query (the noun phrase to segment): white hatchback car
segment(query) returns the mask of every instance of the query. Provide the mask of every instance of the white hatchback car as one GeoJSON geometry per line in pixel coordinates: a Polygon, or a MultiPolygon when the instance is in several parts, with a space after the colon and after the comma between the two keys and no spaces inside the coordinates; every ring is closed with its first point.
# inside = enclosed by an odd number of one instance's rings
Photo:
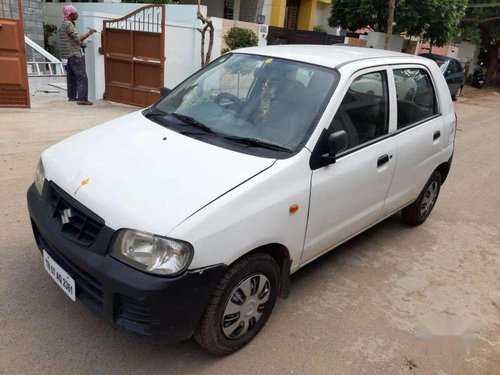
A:
{"type": "Polygon", "coordinates": [[[249,343],[264,326],[279,295],[288,296],[290,274],[368,228],[401,210],[404,221],[414,226],[423,223],[430,214],[449,171],[453,154],[456,120],[448,87],[438,66],[429,59],[384,51],[343,46],[299,46],[248,47],[222,56],[183,82],[151,107],[77,134],[49,148],[41,156],[34,183],[28,191],[28,204],[36,241],[43,255],[46,270],[73,301],[77,298],[115,325],[143,335],[162,336],[173,342],[193,337],[209,352],[226,355],[249,343]]]}

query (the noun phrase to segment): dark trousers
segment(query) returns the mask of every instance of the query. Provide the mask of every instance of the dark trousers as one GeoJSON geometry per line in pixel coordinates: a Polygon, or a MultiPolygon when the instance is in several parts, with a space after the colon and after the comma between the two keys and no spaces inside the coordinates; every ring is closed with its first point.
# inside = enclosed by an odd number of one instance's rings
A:
{"type": "Polygon", "coordinates": [[[67,67],[67,93],[69,99],[76,99],[80,101],[88,101],[88,80],[85,69],[85,61],[84,57],[71,56],[68,60],[67,67]]]}

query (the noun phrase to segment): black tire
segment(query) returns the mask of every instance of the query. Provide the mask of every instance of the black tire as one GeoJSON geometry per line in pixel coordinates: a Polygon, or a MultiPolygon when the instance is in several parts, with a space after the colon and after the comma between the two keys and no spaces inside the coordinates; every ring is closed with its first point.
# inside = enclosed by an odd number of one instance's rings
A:
{"type": "Polygon", "coordinates": [[[405,223],[410,225],[415,226],[422,224],[429,216],[433,209],[438,198],[442,181],[441,175],[439,171],[434,171],[433,173],[422,190],[417,200],[402,210],[402,218],[405,223]],[[429,194],[432,185],[436,187],[435,194],[434,198],[429,206],[424,211],[423,208],[424,200],[429,198],[428,194],[429,194]]]}
{"type": "Polygon", "coordinates": [[[207,351],[215,355],[227,355],[233,353],[247,344],[254,338],[263,327],[271,314],[277,298],[280,285],[280,274],[279,267],[275,260],[269,255],[262,253],[255,253],[239,260],[230,267],[222,279],[217,285],[194,335],[195,341],[207,351]],[[256,275],[263,275],[268,280],[270,285],[269,292],[269,299],[262,306],[262,314],[256,323],[244,334],[240,337],[236,338],[228,338],[223,331],[223,316],[230,297],[234,295],[237,287],[246,280],[256,275]]]}

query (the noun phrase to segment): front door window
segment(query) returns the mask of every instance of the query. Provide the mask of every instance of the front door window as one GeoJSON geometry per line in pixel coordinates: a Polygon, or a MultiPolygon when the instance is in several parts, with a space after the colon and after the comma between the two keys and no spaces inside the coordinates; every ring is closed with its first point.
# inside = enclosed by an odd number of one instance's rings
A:
{"type": "Polygon", "coordinates": [[[356,77],[350,86],[330,126],[329,131],[334,132],[341,130],[346,131],[348,138],[348,149],[362,145],[387,134],[389,127],[389,102],[386,71],[378,71],[369,73],[356,77]]]}

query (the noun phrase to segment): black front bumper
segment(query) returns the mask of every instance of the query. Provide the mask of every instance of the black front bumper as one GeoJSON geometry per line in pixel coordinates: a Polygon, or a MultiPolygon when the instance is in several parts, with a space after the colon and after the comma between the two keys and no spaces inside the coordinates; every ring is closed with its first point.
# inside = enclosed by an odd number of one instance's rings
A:
{"type": "MultiPolygon", "coordinates": [[[[47,181],[41,198],[33,184],[29,189],[27,195],[29,212],[36,242],[40,250],[45,250],[76,282],[76,297],[106,320],[122,328],[142,335],[163,337],[166,341],[173,342],[191,338],[200,320],[215,286],[226,270],[226,266],[221,264],[201,269],[189,271],[175,277],[159,277],[136,270],[108,255],[108,248],[115,232],[105,225],[100,229],[96,239],[91,245],[84,246],[61,234],[61,218],[47,202],[47,181]]],[[[64,192],[59,191],[64,197],[65,201],[69,201],[81,210],[86,209],[64,192]]]]}

